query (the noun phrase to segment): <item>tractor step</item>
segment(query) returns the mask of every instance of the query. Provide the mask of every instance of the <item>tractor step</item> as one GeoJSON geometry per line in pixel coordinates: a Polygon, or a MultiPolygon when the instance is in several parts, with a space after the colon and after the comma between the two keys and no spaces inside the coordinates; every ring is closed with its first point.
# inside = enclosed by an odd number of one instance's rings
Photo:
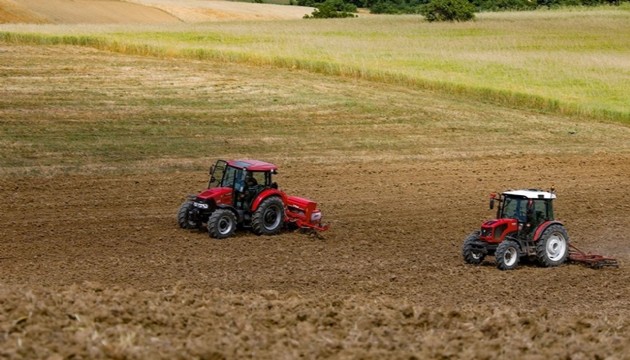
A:
{"type": "Polygon", "coordinates": [[[614,267],[618,268],[619,264],[617,260],[613,258],[607,257],[601,255],[588,253],[578,248],[572,244],[569,244],[569,260],[573,262],[581,263],[593,268],[597,269],[605,267],[614,267]]]}

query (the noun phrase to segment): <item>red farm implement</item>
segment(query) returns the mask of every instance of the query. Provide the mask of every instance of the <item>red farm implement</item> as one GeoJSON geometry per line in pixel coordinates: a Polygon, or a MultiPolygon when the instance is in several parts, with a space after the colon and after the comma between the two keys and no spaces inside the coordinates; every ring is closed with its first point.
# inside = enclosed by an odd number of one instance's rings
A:
{"type": "Polygon", "coordinates": [[[619,267],[619,263],[616,259],[596,254],[588,253],[580,249],[573,244],[569,244],[569,261],[583,264],[590,267],[597,269],[605,267],[619,267]]]}

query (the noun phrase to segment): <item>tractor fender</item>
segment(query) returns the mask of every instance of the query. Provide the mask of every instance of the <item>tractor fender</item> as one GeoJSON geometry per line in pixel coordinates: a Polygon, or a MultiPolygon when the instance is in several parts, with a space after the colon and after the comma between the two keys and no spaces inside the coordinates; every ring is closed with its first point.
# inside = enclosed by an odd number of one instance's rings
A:
{"type": "Polygon", "coordinates": [[[534,242],[539,240],[543,233],[549,226],[557,224],[560,225],[564,226],[562,222],[554,220],[555,221],[548,221],[544,222],[537,227],[535,231],[532,239],[534,242]]]}
{"type": "Polygon", "coordinates": [[[250,210],[252,212],[256,211],[261,202],[267,198],[271,196],[279,196],[282,200],[286,207],[287,200],[287,196],[284,192],[277,189],[270,188],[272,189],[266,189],[259,193],[252,203],[250,210]]]}

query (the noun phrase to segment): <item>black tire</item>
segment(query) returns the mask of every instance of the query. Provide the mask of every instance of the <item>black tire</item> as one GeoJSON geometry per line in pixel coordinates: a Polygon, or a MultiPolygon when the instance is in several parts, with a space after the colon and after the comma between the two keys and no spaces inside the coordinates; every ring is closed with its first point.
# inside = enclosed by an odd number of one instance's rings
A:
{"type": "Polygon", "coordinates": [[[219,239],[223,239],[231,236],[235,233],[237,225],[237,220],[236,216],[232,211],[225,209],[216,209],[211,215],[208,220],[207,227],[209,236],[213,238],[219,239]]]}
{"type": "Polygon", "coordinates": [[[255,212],[253,213],[251,222],[254,233],[258,235],[273,235],[279,233],[284,225],[285,214],[284,204],[280,197],[275,196],[264,199],[255,212]]]}
{"type": "Polygon", "coordinates": [[[560,265],[566,261],[569,253],[569,238],[565,228],[559,224],[553,224],[544,230],[540,238],[536,244],[536,257],[540,264],[546,267],[551,267],[560,265]]]}
{"type": "Polygon", "coordinates": [[[496,250],[495,255],[497,266],[500,270],[511,270],[515,269],[518,265],[520,258],[520,252],[518,243],[515,241],[506,239],[499,244],[496,250]]]}
{"type": "Polygon", "coordinates": [[[190,211],[194,208],[192,200],[186,200],[180,207],[177,214],[177,218],[179,226],[184,229],[195,229],[199,227],[198,223],[190,219],[190,211]]]}
{"type": "Polygon", "coordinates": [[[464,241],[462,249],[462,254],[465,262],[469,264],[478,265],[482,263],[486,255],[485,253],[481,251],[472,244],[479,241],[479,231],[475,231],[468,236],[464,241]]]}

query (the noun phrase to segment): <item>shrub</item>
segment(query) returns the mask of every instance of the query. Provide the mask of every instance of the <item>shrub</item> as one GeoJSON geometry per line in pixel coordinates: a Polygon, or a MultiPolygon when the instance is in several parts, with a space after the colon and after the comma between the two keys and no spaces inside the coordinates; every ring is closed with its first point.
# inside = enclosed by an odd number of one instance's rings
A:
{"type": "Polygon", "coordinates": [[[476,9],[471,3],[466,0],[431,0],[429,3],[422,7],[421,12],[428,22],[439,21],[468,21],[474,19],[474,13],[476,9]]]}
{"type": "Polygon", "coordinates": [[[479,11],[498,11],[521,10],[532,10],[536,9],[537,5],[537,1],[529,0],[473,0],[472,4],[476,6],[479,11]]]}
{"type": "Polygon", "coordinates": [[[379,0],[371,2],[369,7],[370,13],[377,14],[416,14],[420,12],[420,7],[428,2],[428,0],[379,0]]]}
{"type": "Polygon", "coordinates": [[[327,0],[323,3],[315,4],[316,8],[311,15],[304,15],[304,18],[339,18],[356,17],[356,15],[352,13],[356,11],[356,6],[351,4],[346,3],[342,0],[327,0]]]}

